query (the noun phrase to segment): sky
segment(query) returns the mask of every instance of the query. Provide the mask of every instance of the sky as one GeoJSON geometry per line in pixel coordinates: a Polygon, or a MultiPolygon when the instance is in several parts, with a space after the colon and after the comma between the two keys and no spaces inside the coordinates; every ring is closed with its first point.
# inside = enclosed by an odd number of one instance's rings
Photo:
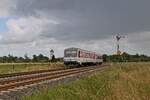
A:
{"type": "Polygon", "coordinates": [[[126,52],[130,54],[137,54],[135,53],[150,55],[150,11],[149,13],[150,5],[149,7],[150,1],[148,0],[0,0],[0,56],[11,54],[17,56],[22,56],[26,53],[30,56],[34,54],[39,54],[41,53],[48,56],[50,49],[54,49],[56,57],[63,57],[63,49],[71,47],[75,47],[97,52],[103,54],[114,54],[116,50],[116,42],[115,38],[116,34],[119,34],[126,37],[120,41],[121,46],[121,50],[126,52]]]}

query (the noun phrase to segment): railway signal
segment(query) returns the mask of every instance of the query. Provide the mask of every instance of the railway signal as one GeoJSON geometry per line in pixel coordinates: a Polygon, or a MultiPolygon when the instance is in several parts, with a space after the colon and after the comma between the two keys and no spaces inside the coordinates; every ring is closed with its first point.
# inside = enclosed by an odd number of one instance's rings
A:
{"type": "Polygon", "coordinates": [[[55,59],[54,50],[52,48],[50,51],[50,62],[55,62],[56,60],[55,59]]]}
{"type": "Polygon", "coordinates": [[[116,53],[117,55],[121,55],[122,52],[120,50],[120,44],[119,43],[120,39],[125,38],[125,36],[121,36],[119,33],[117,36],[116,34],[117,45],[117,49],[116,53]]]}
{"type": "Polygon", "coordinates": [[[50,51],[50,60],[51,60],[54,54],[54,50],[52,48],[50,51]]]}

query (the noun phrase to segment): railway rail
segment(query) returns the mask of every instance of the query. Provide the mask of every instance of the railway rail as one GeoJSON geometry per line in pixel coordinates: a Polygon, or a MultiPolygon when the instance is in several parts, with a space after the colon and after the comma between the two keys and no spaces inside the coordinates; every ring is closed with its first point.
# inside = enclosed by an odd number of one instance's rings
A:
{"type": "Polygon", "coordinates": [[[11,90],[9,89],[14,89],[20,87],[29,85],[42,82],[45,81],[53,79],[57,79],[58,78],[76,74],[88,72],[88,71],[100,69],[102,67],[106,65],[102,65],[102,66],[85,67],[77,68],[67,69],[63,69],[47,70],[37,71],[29,72],[17,73],[9,74],[5,74],[0,76],[0,92],[7,91],[11,90]]]}
{"type": "Polygon", "coordinates": [[[67,69],[65,68],[58,68],[60,69],[56,69],[42,70],[34,71],[24,72],[20,72],[8,74],[0,74],[0,78],[12,77],[17,76],[24,75],[33,74],[40,73],[54,71],[67,69]]]}

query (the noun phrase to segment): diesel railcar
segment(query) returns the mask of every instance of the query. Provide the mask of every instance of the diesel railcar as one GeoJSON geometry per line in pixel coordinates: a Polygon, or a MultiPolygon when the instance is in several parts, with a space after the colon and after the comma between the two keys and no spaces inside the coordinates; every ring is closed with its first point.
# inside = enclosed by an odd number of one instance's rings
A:
{"type": "Polygon", "coordinates": [[[74,65],[78,66],[83,65],[91,65],[102,64],[103,60],[102,55],[98,54],[94,52],[89,51],[78,48],[68,48],[64,50],[64,64],[67,65],[74,65]]]}

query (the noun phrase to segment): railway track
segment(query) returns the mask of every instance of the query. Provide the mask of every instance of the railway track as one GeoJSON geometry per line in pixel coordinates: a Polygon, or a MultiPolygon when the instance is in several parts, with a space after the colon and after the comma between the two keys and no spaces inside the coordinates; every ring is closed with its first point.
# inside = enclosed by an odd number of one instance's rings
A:
{"type": "Polygon", "coordinates": [[[103,66],[97,67],[98,66],[95,66],[91,67],[86,67],[78,68],[66,69],[50,70],[35,71],[31,72],[17,73],[10,74],[6,74],[2,76],[0,76],[0,92],[7,91],[11,90],[9,89],[14,89],[16,88],[25,86],[33,84],[38,83],[45,81],[59,78],[64,77],[71,75],[79,74],[94,70],[97,70],[101,68],[103,66]]]}
{"type": "Polygon", "coordinates": [[[58,68],[60,69],[56,69],[42,70],[34,71],[24,72],[20,72],[8,74],[0,74],[0,78],[4,78],[17,76],[24,75],[32,74],[41,73],[53,71],[62,70],[67,69],[65,68],[58,68]]]}

